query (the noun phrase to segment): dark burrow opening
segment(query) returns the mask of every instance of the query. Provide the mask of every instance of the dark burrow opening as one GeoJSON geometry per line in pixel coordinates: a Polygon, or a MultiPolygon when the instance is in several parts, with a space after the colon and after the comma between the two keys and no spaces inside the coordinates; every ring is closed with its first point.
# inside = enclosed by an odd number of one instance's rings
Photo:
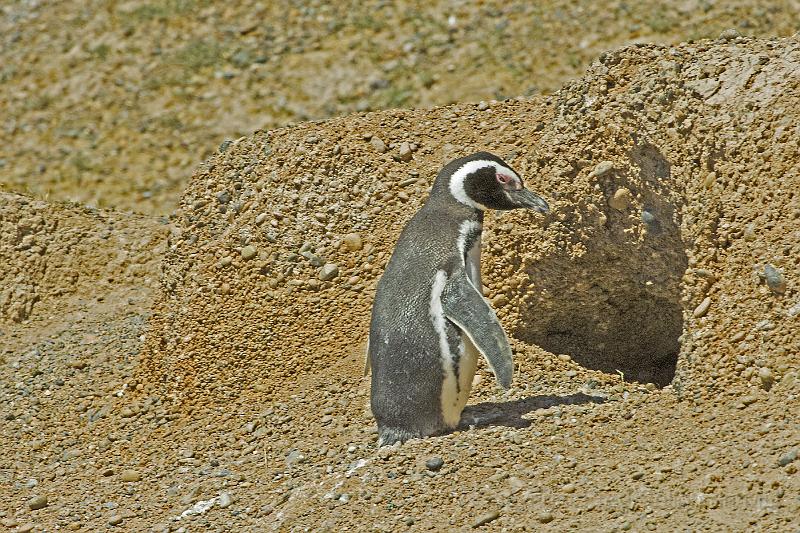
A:
{"type": "Polygon", "coordinates": [[[631,153],[633,170],[628,177],[619,172],[599,180],[594,201],[579,206],[567,229],[573,244],[579,239],[582,253],[576,255],[574,246],[563,246],[524,266],[530,281],[520,311],[522,322],[514,331],[515,337],[556,354],[567,354],[576,362],[585,367],[609,373],[621,373],[625,381],[651,382],[659,386],[669,385],[674,376],[681,346],[680,339],[683,329],[683,311],[681,303],[682,281],[688,262],[680,230],[680,195],[670,187],[670,165],[653,146],[647,146],[631,153]],[[621,187],[630,191],[627,204],[610,201],[621,187]]]}

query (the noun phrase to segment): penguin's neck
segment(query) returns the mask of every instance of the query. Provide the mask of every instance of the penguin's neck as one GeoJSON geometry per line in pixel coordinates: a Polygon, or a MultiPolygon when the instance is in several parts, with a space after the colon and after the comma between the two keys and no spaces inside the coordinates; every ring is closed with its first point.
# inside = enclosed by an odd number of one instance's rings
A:
{"type": "Polygon", "coordinates": [[[426,202],[423,208],[429,210],[443,212],[447,213],[450,218],[461,221],[472,221],[477,223],[482,226],[484,218],[484,211],[464,204],[449,195],[436,195],[432,194],[426,202]]]}

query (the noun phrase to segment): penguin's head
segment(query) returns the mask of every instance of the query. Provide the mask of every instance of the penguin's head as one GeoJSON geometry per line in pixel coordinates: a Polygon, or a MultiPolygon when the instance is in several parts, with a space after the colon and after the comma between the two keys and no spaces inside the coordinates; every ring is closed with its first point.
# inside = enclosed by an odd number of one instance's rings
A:
{"type": "Polygon", "coordinates": [[[550,210],[547,202],[538,195],[525,188],[519,175],[500,158],[488,152],[479,152],[453,161],[446,165],[440,174],[440,180],[449,176],[447,186],[450,193],[458,202],[482,211],[487,209],[506,210],[525,208],[535,210],[541,213],[546,213],[550,210]]]}

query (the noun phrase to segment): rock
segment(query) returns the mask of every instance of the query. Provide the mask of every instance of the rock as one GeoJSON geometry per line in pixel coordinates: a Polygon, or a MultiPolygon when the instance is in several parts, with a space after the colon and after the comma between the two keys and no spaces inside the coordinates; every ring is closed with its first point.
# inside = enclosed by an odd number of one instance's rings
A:
{"type": "Polygon", "coordinates": [[[746,241],[751,242],[756,239],[755,224],[748,224],[745,228],[743,232],[743,237],[746,241]]]}
{"type": "Polygon", "coordinates": [[[784,454],[779,457],[778,461],[778,465],[782,467],[787,465],[795,461],[800,453],[797,448],[795,448],[784,454]]]}
{"type": "Polygon", "coordinates": [[[711,297],[707,297],[693,310],[693,317],[700,318],[706,315],[712,302],[711,297]]]}
{"type": "Polygon", "coordinates": [[[499,511],[492,511],[479,516],[472,524],[472,527],[475,528],[482,526],[497,519],[500,515],[499,511]]]}
{"type": "Polygon", "coordinates": [[[492,306],[496,309],[504,307],[509,301],[508,297],[504,294],[497,294],[492,300],[492,306]]]}
{"type": "Polygon", "coordinates": [[[398,153],[395,157],[398,161],[407,162],[412,159],[412,151],[409,142],[402,142],[399,148],[398,153]]]}
{"type": "Polygon", "coordinates": [[[545,524],[546,523],[552,522],[554,520],[554,516],[550,511],[546,511],[541,513],[537,516],[537,520],[541,523],[545,524]]]}
{"type": "Polygon", "coordinates": [[[219,496],[217,502],[217,506],[223,509],[227,508],[235,502],[231,494],[227,492],[222,492],[219,496]]]}
{"type": "Polygon", "coordinates": [[[337,265],[332,263],[327,263],[321,268],[318,276],[321,281],[329,281],[335,278],[339,275],[339,269],[337,265]]]}
{"type": "Polygon", "coordinates": [[[222,191],[218,193],[217,192],[216,197],[219,203],[223,205],[228,203],[231,199],[231,196],[229,192],[225,191],[222,191]]]}
{"type": "Polygon", "coordinates": [[[619,211],[623,211],[627,209],[630,205],[632,200],[632,195],[630,190],[624,187],[623,187],[616,190],[612,198],[608,200],[608,205],[615,209],[619,211]]]}
{"type": "Polygon", "coordinates": [[[261,225],[268,217],[267,213],[261,213],[255,217],[255,224],[257,225],[261,225]]]}
{"type": "Polygon", "coordinates": [[[438,456],[434,456],[427,460],[425,464],[427,469],[432,471],[436,471],[440,470],[444,463],[443,459],[438,456]]]}
{"type": "Polygon", "coordinates": [[[376,136],[371,139],[370,143],[375,151],[379,153],[385,153],[387,150],[386,144],[378,137],[376,136]]]}
{"type": "Polygon", "coordinates": [[[743,409],[748,406],[756,402],[759,399],[754,395],[747,395],[743,397],[742,397],[737,405],[738,409],[743,409]]]}
{"type": "Polygon", "coordinates": [[[247,245],[241,249],[241,255],[244,260],[249,260],[257,256],[257,251],[255,247],[251,245],[247,245]]]}
{"type": "Polygon", "coordinates": [[[126,482],[137,482],[141,480],[141,474],[135,470],[128,469],[121,471],[120,477],[121,481],[126,482]]]}
{"type": "Polygon", "coordinates": [[[477,107],[478,110],[481,111],[488,109],[489,107],[488,103],[485,101],[480,101],[477,107]]]}
{"type": "Polygon", "coordinates": [[[632,479],[635,480],[639,480],[643,478],[645,474],[643,471],[635,471],[631,476],[632,479]]]}
{"type": "Polygon", "coordinates": [[[323,266],[325,263],[324,259],[323,259],[312,252],[308,251],[305,251],[300,254],[307,259],[312,266],[317,268],[323,266]]]}
{"type": "Polygon", "coordinates": [[[567,483],[562,487],[562,491],[569,494],[573,493],[577,490],[575,484],[571,483],[567,483]]]}
{"type": "Polygon", "coordinates": [[[28,522],[20,526],[17,530],[18,533],[27,533],[34,530],[36,526],[34,523],[32,523],[28,522]]]}
{"type": "Polygon", "coordinates": [[[614,168],[614,164],[610,161],[603,161],[596,165],[596,166],[592,172],[590,173],[590,177],[600,177],[611,172],[614,168]]]}
{"type": "Polygon", "coordinates": [[[363,246],[363,242],[360,234],[356,233],[349,233],[343,237],[343,242],[348,251],[356,251],[361,250],[363,246]]]}
{"type": "Polygon", "coordinates": [[[39,510],[45,508],[49,504],[47,495],[37,495],[30,499],[27,503],[30,510],[39,510]]]}
{"type": "Polygon", "coordinates": [[[758,372],[758,376],[761,382],[762,387],[766,390],[770,390],[775,381],[774,376],[770,368],[766,367],[761,367],[758,372]]]}
{"type": "Polygon", "coordinates": [[[737,29],[733,28],[730,28],[725,30],[720,34],[718,38],[719,40],[728,41],[733,40],[739,37],[741,37],[741,33],[737,29]]]}
{"type": "Polygon", "coordinates": [[[123,522],[123,518],[120,514],[116,514],[114,515],[113,515],[109,518],[108,523],[113,526],[119,525],[123,522]]]}
{"type": "Polygon", "coordinates": [[[286,464],[290,466],[297,463],[298,464],[305,462],[306,456],[302,454],[299,450],[293,450],[286,456],[286,464]]]}
{"type": "Polygon", "coordinates": [[[764,268],[764,275],[768,288],[774,293],[780,295],[784,294],[786,290],[786,283],[783,274],[771,264],[767,264],[764,268]]]}

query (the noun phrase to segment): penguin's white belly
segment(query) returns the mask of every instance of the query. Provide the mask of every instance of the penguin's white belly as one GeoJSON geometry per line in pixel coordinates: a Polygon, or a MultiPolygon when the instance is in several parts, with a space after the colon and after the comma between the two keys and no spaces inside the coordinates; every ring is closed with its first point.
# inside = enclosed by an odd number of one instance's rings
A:
{"type": "MultiPolygon", "coordinates": [[[[458,348],[459,355],[457,363],[451,358],[452,364],[458,368],[445,369],[445,377],[442,388],[441,400],[443,419],[446,425],[450,427],[457,427],[464,408],[467,403],[476,369],[479,352],[467,335],[461,331],[461,342],[458,348]]],[[[472,248],[468,251],[465,265],[468,277],[478,292],[482,294],[482,285],[480,277],[480,237],[478,237],[472,248]]]]}
{"type": "Polygon", "coordinates": [[[478,351],[466,335],[462,335],[462,342],[460,348],[457,377],[454,371],[446,372],[442,390],[442,413],[445,424],[450,427],[454,427],[458,425],[464,408],[468,400],[477,365],[478,351]]]}

